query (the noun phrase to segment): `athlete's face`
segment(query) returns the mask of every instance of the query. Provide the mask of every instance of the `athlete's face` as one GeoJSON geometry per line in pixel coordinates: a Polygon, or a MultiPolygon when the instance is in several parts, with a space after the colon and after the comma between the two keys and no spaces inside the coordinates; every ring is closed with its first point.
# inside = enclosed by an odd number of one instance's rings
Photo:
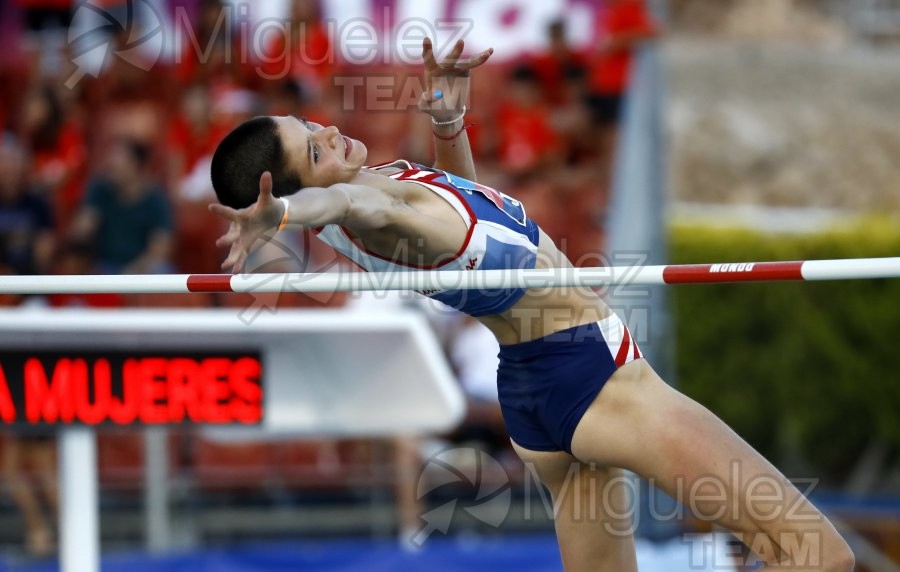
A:
{"type": "Polygon", "coordinates": [[[326,187],[338,183],[349,182],[356,176],[367,158],[367,150],[364,144],[357,140],[341,135],[337,128],[333,126],[326,128],[319,124],[298,119],[292,116],[275,117],[288,165],[297,171],[304,186],[326,187]]]}

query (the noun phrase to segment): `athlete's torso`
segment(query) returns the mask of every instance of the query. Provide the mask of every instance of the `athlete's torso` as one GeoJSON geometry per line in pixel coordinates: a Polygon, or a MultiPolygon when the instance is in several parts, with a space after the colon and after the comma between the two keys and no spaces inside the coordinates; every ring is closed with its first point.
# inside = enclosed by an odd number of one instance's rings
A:
{"type": "MultiPolygon", "coordinates": [[[[339,225],[329,225],[317,231],[317,236],[367,271],[394,272],[421,269],[458,270],[522,269],[535,267],[539,243],[540,231],[536,224],[527,217],[524,207],[520,202],[493,189],[440,170],[402,161],[398,161],[375,168],[385,171],[392,180],[415,183],[440,197],[454,209],[465,225],[466,234],[461,247],[454,252],[447,252],[436,259],[403,260],[399,255],[386,256],[367,249],[350,230],[339,225]]],[[[488,290],[437,289],[419,292],[475,317],[501,313],[512,307],[525,293],[525,289],[502,289],[488,290]]]]}
{"type": "MultiPolygon", "coordinates": [[[[396,181],[430,191],[427,202],[438,211],[434,217],[415,213],[408,226],[419,228],[395,229],[359,236],[350,229],[337,225],[329,225],[315,230],[318,237],[367,271],[387,272],[423,269],[459,270],[517,269],[525,268],[570,266],[569,261],[527,215],[522,203],[491,188],[442,171],[401,160],[369,169],[396,181]],[[436,254],[433,244],[409,244],[415,242],[427,243],[437,238],[436,242],[446,245],[436,254]],[[427,225],[441,225],[441,231],[427,225]]],[[[601,319],[610,312],[594,292],[571,289],[534,292],[522,289],[476,290],[448,290],[421,293],[478,318],[496,335],[501,344],[515,343],[544,336],[555,331],[601,319]]]]}

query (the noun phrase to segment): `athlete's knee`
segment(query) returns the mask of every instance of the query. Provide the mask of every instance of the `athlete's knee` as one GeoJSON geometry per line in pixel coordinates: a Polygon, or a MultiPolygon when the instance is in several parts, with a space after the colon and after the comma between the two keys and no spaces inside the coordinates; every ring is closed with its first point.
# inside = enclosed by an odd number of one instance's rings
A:
{"type": "Polygon", "coordinates": [[[777,562],[782,565],[799,566],[804,569],[813,568],[826,572],[852,572],[855,567],[855,557],[849,545],[829,524],[817,530],[795,531],[781,534],[777,536],[777,540],[783,552],[777,562]]]}
{"type": "Polygon", "coordinates": [[[812,530],[795,531],[788,534],[787,539],[802,537],[802,542],[784,542],[786,538],[783,534],[780,538],[783,548],[788,547],[788,556],[791,563],[807,566],[814,564],[825,572],[852,572],[855,567],[855,556],[850,546],[829,521],[823,517],[818,526],[812,530]]]}

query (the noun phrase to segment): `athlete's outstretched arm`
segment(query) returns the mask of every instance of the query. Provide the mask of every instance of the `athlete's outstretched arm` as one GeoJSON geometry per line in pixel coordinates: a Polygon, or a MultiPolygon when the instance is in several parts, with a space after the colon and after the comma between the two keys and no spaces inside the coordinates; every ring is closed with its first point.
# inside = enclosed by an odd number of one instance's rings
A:
{"type": "Polygon", "coordinates": [[[486,62],[493,52],[492,48],[470,58],[459,60],[464,48],[464,42],[459,40],[451,52],[442,62],[438,63],[434,56],[431,40],[426,37],[423,41],[423,57],[426,88],[419,102],[419,109],[431,116],[435,149],[435,167],[474,181],[476,177],[475,167],[469,142],[465,129],[464,109],[468,97],[470,71],[486,62]]]}
{"type": "Polygon", "coordinates": [[[380,228],[391,223],[405,205],[402,201],[381,190],[361,185],[339,184],[327,188],[307,187],[285,198],[286,202],[273,197],[271,173],[267,172],[261,176],[259,197],[255,203],[243,209],[235,209],[219,204],[211,204],[209,208],[214,213],[230,221],[229,231],[217,240],[216,246],[230,248],[229,255],[222,264],[222,269],[238,273],[242,271],[247,257],[263,241],[271,240],[279,229],[285,225],[315,228],[329,224],[344,224],[357,228],[380,228]]]}

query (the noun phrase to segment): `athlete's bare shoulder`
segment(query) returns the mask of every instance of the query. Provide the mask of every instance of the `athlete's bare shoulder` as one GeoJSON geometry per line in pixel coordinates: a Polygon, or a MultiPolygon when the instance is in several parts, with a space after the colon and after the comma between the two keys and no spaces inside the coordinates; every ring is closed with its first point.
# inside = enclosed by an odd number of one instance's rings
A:
{"type": "Polygon", "coordinates": [[[389,166],[376,169],[362,169],[353,181],[353,184],[366,186],[380,190],[390,196],[392,200],[402,203],[407,207],[421,211],[431,211],[436,205],[439,210],[443,202],[440,198],[416,182],[405,180],[398,180],[390,176],[405,171],[402,167],[389,166]]]}
{"type": "Polygon", "coordinates": [[[465,240],[467,227],[465,222],[449,203],[417,183],[393,179],[383,170],[372,172],[363,169],[351,182],[340,185],[350,204],[347,214],[342,223],[368,251],[373,252],[384,258],[416,261],[422,260],[429,264],[435,261],[446,260],[448,255],[459,251],[465,240]]]}

